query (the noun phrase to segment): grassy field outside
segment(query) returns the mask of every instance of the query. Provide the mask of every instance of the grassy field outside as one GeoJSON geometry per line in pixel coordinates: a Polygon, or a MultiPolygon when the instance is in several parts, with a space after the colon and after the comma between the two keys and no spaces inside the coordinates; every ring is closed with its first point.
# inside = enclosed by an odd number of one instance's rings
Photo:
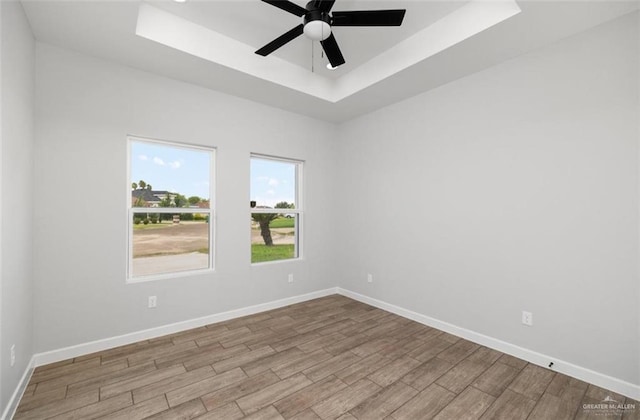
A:
{"type": "Polygon", "coordinates": [[[269,227],[272,228],[294,228],[295,226],[295,218],[290,218],[280,217],[270,222],[269,227]]]}
{"type": "Polygon", "coordinates": [[[192,224],[207,224],[207,222],[203,220],[196,220],[180,221],[180,223],[175,223],[170,220],[166,220],[162,221],[158,221],[157,223],[151,223],[145,224],[141,222],[137,224],[133,222],[133,230],[161,229],[171,227],[176,227],[182,225],[182,226],[192,224]]]}
{"type": "Polygon", "coordinates": [[[295,226],[296,218],[280,217],[270,222],[269,227],[270,227],[274,245],[270,246],[266,246],[263,239],[260,234],[260,229],[257,223],[252,223],[251,263],[256,263],[283,260],[295,258],[295,226]]]}
{"type": "Polygon", "coordinates": [[[251,255],[251,262],[254,263],[264,262],[294,258],[295,254],[295,244],[285,244],[269,246],[269,247],[263,244],[257,244],[253,243],[251,247],[252,252],[251,255]]]}
{"type": "Polygon", "coordinates": [[[136,230],[158,229],[160,229],[165,228],[173,226],[173,222],[166,222],[166,221],[163,223],[157,223],[155,224],[151,223],[144,225],[146,224],[141,223],[137,224],[133,223],[133,229],[136,230]]]}

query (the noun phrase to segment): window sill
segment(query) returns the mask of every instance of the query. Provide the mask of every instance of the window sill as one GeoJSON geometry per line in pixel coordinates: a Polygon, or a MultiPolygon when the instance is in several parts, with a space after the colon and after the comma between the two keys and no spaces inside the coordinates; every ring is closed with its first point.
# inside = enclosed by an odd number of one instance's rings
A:
{"type": "Polygon", "coordinates": [[[298,262],[303,260],[303,258],[301,257],[296,257],[298,258],[293,258],[270,261],[260,262],[251,263],[251,266],[261,266],[278,264],[290,262],[298,262]]]}
{"type": "Polygon", "coordinates": [[[160,280],[173,279],[177,279],[187,277],[199,276],[209,274],[215,273],[215,269],[209,268],[208,269],[192,270],[180,272],[175,272],[163,274],[158,274],[145,276],[135,277],[127,277],[126,282],[128,284],[134,284],[147,282],[160,280]]]}

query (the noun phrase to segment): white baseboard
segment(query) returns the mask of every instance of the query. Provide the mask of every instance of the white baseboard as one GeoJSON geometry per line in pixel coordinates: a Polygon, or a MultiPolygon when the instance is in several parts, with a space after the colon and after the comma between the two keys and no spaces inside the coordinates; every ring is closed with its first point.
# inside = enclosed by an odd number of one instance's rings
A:
{"type": "Polygon", "coordinates": [[[7,420],[12,419],[15,414],[18,405],[26,389],[34,369],[35,365],[35,359],[36,358],[32,357],[29,362],[14,392],[9,400],[7,405],[4,411],[0,417],[1,420],[7,420]]]}
{"type": "Polygon", "coordinates": [[[488,336],[418,313],[389,303],[338,287],[337,293],[342,295],[426,325],[463,338],[476,343],[527,361],[533,364],[548,368],[549,363],[553,362],[553,370],[629,397],[640,401],[640,386],[564,361],[488,336]]]}
{"type": "Polygon", "coordinates": [[[336,288],[328,289],[269,302],[189,320],[179,322],[136,332],[80,344],[34,355],[35,366],[39,366],[121,346],[174,333],[240,317],[254,314],[338,293],[336,288]]]}

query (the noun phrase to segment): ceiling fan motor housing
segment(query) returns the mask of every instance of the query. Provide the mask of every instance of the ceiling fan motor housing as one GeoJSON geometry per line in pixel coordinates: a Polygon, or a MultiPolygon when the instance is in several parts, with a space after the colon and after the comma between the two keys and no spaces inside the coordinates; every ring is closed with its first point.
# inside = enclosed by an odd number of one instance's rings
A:
{"type": "Polygon", "coordinates": [[[332,33],[332,26],[401,26],[406,9],[383,10],[331,11],[336,0],[313,0],[308,2],[305,9],[289,0],[262,0],[262,1],[303,19],[303,23],[296,26],[256,51],[255,53],[262,56],[266,56],[303,34],[314,41],[320,41],[321,45],[332,68],[342,65],[345,61],[335,37],[332,33]]]}
{"type": "MultiPolygon", "coordinates": [[[[304,34],[309,38],[318,41],[326,40],[331,34],[331,18],[328,13],[315,9],[310,9],[304,16],[303,23],[304,21],[304,34]]],[[[310,7],[311,1],[306,7],[310,7]]]]}

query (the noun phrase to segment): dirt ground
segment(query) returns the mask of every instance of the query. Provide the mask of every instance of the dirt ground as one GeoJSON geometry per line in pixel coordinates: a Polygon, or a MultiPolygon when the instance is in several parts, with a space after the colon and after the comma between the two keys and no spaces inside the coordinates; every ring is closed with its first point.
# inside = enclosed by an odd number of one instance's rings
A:
{"type": "MultiPolygon", "coordinates": [[[[178,224],[170,224],[165,222],[161,225],[134,230],[133,237],[133,258],[167,255],[185,254],[209,248],[209,224],[202,222],[182,222],[178,224]]],[[[274,244],[293,244],[295,241],[294,228],[273,228],[271,231],[274,244]]],[[[251,243],[264,243],[258,228],[251,228],[251,243]]]]}
{"type": "Polygon", "coordinates": [[[160,255],[172,255],[196,252],[202,249],[207,249],[209,245],[209,227],[208,223],[200,222],[182,222],[178,224],[164,223],[156,227],[149,227],[144,229],[134,230],[133,237],[133,258],[160,255]]]}
{"type": "MultiPolygon", "coordinates": [[[[295,236],[291,233],[295,232],[293,228],[272,228],[271,233],[272,239],[274,244],[295,244],[295,236]]],[[[264,241],[260,233],[260,228],[252,228],[251,233],[251,244],[264,244],[264,241]]]]}

